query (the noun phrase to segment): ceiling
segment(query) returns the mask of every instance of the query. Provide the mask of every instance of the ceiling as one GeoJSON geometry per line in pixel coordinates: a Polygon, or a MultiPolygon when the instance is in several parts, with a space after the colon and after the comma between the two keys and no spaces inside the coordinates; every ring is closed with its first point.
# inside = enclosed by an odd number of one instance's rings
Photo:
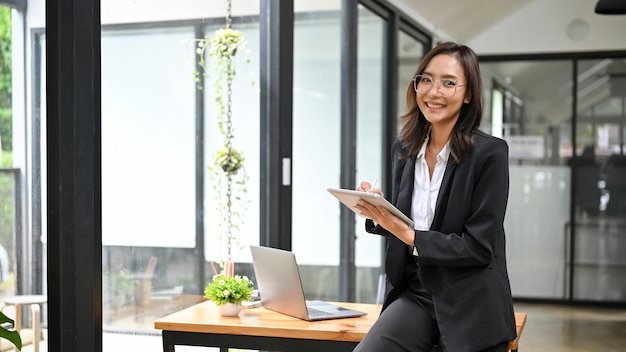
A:
{"type": "MultiPolygon", "coordinates": [[[[389,2],[411,15],[415,15],[418,22],[424,25],[436,36],[464,43],[471,43],[478,37],[484,33],[502,28],[504,23],[515,23],[515,18],[523,18],[522,26],[515,26],[507,35],[518,37],[520,32],[532,33],[536,29],[561,32],[565,30],[550,25],[559,25],[561,20],[570,21],[574,19],[588,23],[594,35],[599,33],[604,37],[613,36],[617,33],[623,33],[626,22],[626,15],[601,15],[594,12],[597,3],[604,0],[432,0],[389,0],[389,2]]],[[[626,0],[615,0],[622,7],[626,7],[626,0]]],[[[538,42],[544,38],[534,38],[538,42]]]]}
{"type": "Polygon", "coordinates": [[[476,36],[487,30],[502,19],[517,11],[527,4],[533,2],[532,0],[438,0],[399,0],[390,2],[395,3],[403,8],[408,8],[422,16],[426,21],[430,22],[436,35],[443,35],[452,38],[456,41],[466,43],[476,36]],[[467,16],[471,13],[471,17],[467,16]]]}

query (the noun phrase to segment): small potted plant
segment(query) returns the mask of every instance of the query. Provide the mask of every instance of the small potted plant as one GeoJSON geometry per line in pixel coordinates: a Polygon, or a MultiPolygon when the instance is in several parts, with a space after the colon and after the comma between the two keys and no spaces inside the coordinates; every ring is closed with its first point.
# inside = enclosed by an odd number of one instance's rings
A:
{"type": "Polygon", "coordinates": [[[214,276],[212,281],[205,287],[205,297],[216,304],[221,315],[226,316],[236,316],[240,312],[242,302],[250,300],[254,290],[253,282],[245,276],[237,275],[231,276],[227,276],[223,274],[219,274],[214,276]]]}

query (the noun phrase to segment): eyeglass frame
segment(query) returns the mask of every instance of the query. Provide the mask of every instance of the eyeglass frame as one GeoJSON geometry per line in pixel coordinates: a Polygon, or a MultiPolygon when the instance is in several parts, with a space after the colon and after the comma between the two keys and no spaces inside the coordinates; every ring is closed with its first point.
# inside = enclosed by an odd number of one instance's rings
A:
{"type": "Polygon", "coordinates": [[[413,79],[413,85],[414,91],[418,94],[425,94],[429,92],[435,86],[434,82],[449,81],[453,82],[454,84],[454,91],[451,95],[447,96],[442,93],[446,90],[441,90],[442,85],[440,82],[438,85],[438,91],[442,97],[453,97],[456,93],[458,87],[466,87],[468,84],[461,85],[457,84],[457,80],[447,79],[434,80],[431,76],[422,74],[417,74],[413,79]],[[418,77],[422,77],[424,76],[429,77],[432,81],[431,86],[426,92],[422,92],[418,91],[417,86],[418,86],[417,79],[418,77]]]}

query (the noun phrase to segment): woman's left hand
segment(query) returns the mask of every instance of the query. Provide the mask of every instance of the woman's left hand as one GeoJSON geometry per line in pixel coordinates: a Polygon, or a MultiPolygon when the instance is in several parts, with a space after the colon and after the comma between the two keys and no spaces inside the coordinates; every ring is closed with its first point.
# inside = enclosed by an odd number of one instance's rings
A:
{"type": "Polygon", "coordinates": [[[394,235],[403,242],[408,245],[413,246],[414,242],[415,234],[414,230],[409,228],[405,222],[388,211],[388,210],[381,206],[377,207],[362,199],[359,199],[359,203],[355,206],[360,210],[361,214],[367,218],[371,219],[376,223],[394,235]]]}

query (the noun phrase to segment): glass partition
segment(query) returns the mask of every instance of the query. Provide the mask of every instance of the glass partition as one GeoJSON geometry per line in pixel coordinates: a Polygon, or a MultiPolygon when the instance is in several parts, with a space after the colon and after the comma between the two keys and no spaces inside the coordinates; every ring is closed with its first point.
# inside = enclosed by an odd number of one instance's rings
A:
{"type": "Polygon", "coordinates": [[[605,301],[626,301],[626,283],[622,279],[626,273],[626,261],[620,249],[626,247],[626,223],[624,219],[626,212],[626,159],[624,151],[624,129],[626,121],[625,103],[626,99],[626,60],[622,59],[580,60],[577,74],[578,122],[576,149],[576,155],[573,159],[572,167],[574,175],[575,199],[575,219],[573,247],[573,298],[582,300],[605,301]]]}
{"type": "Polygon", "coordinates": [[[510,186],[509,199],[505,221],[508,267],[514,297],[566,299],[566,281],[567,241],[569,221],[570,187],[570,171],[567,164],[571,156],[571,87],[572,63],[565,61],[548,62],[534,61],[527,62],[483,63],[481,67],[486,92],[493,92],[486,96],[486,116],[481,129],[507,140],[509,147],[510,169],[510,186]],[[539,78],[549,73],[550,79],[539,78]]]}

